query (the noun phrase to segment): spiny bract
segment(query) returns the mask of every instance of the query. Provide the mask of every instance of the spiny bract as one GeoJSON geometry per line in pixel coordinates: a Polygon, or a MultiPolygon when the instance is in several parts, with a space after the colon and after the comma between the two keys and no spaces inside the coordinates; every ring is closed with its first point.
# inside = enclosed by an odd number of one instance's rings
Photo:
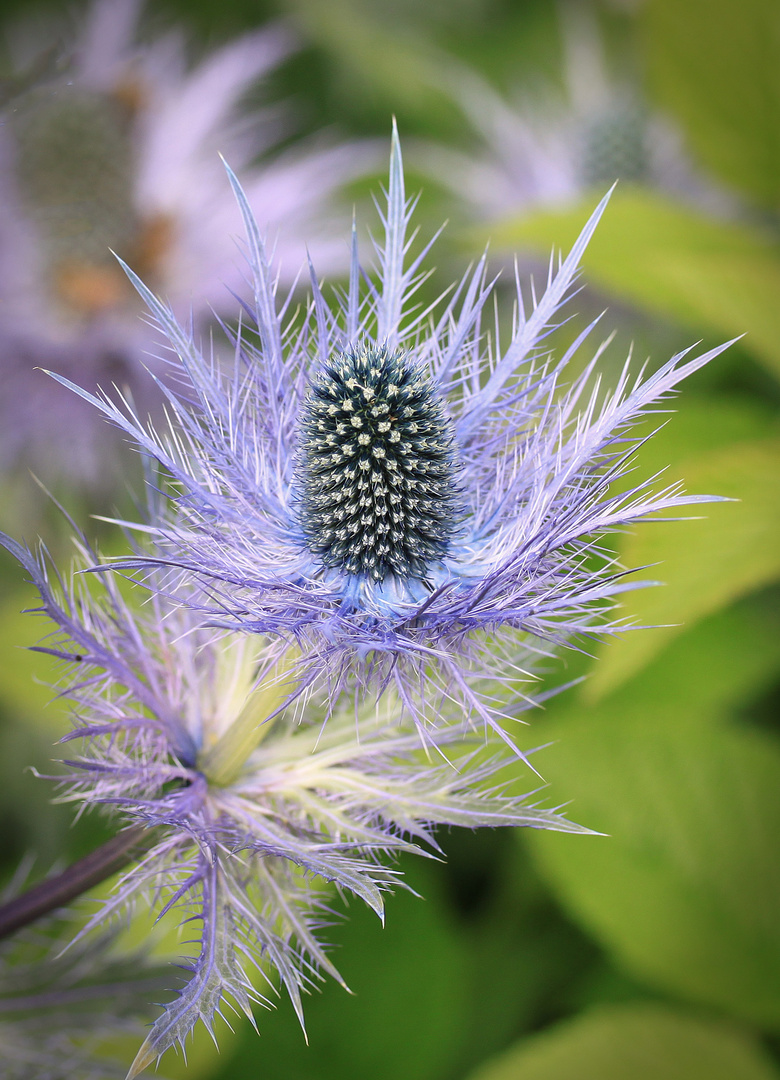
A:
{"type": "MultiPolygon", "coordinates": [[[[401,722],[399,705],[387,694],[381,709],[370,700],[357,712],[348,701],[325,721],[316,701],[287,708],[287,680],[295,665],[279,641],[201,626],[193,606],[180,606],[156,591],[136,610],[110,573],[96,579],[75,572],[70,586],[52,586],[46,561],[0,533],[0,542],[21,562],[36,585],[55,630],[42,650],[63,660],[69,669],[59,693],[73,705],[73,729],[63,740],[81,747],[58,780],[65,801],[108,807],[124,822],[149,829],[149,843],[137,862],[126,869],[81,933],[128,911],[143,896],[160,917],[172,909],[189,928],[194,954],[185,968],[188,980],[152,1027],[130,1073],[136,1075],[202,1020],[209,1029],[228,1001],[252,1020],[252,1002],[269,1004],[281,985],[303,1023],[302,998],[326,973],[342,981],[322,939],[322,929],[333,917],[328,881],[383,914],[385,892],[402,878],[393,858],[400,852],[435,853],[437,826],[521,826],[587,833],[535,799],[507,791],[507,768],[517,765],[500,739],[471,738],[459,710],[444,713],[425,753],[413,725],[401,722]]],[[[97,557],[82,542],[78,571],[97,557]]]]}

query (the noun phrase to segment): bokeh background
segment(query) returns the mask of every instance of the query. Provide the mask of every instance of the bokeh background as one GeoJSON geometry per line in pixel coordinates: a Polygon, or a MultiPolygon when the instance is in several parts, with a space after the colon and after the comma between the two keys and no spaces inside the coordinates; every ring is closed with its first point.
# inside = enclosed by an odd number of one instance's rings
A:
{"type": "MultiPolygon", "coordinates": [[[[362,222],[375,221],[370,194],[380,190],[392,115],[401,129],[410,191],[421,191],[417,221],[427,237],[447,218],[423,297],[433,299],[489,246],[492,265],[511,281],[513,256],[523,281],[542,275],[551,249],[568,248],[606,187],[621,181],[584,262],[586,286],[569,305],[570,319],[553,333],[549,347],[560,350],[601,308],[615,336],[601,360],[608,384],[630,353],[637,372],[692,344],[745,336],[683,388],[658,435],[637,453],[637,471],[738,500],[704,507],[702,517],[607,539],[627,566],[648,566],[664,587],[627,595],[623,615],[644,628],[608,644],[587,641],[546,667],[550,687],[583,678],[533,715],[525,740],[555,802],[568,803],[570,816],[606,836],[454,830],[440,837],[447,859],[403,863],[410,886],[389,900],[386,926],[353,901],[329,933],[352,996],[330,983],[307,1002],[308,1046],[287,1001],[258,1017],[259,1038],[245,1022],[222,1034],[219,1056],[199,1037],[187,1066],[168,1054],[162,1074],[231,1080],[261,1076],[300,1080],[667,1080],[780,1080],[780,201],[780,4],[772,0],[315,0],[154,0],[140,16],[139,43],[183,26],[192,63],[246,32],[281,20],[294,37],[291,54],[243,96],[244,116],[282,106],[273,157],[319,144],[354,146],[361,163],[328,202],[329,221],[348,239],[353,204],[362,222]]],[[[27,767],[45,772],[63,722],[44,658],[20,650],[42,635],[41,622],[19,613],[32,599],[17,567],[5,558],[0,565],[0,830],[5,880],[27,850],[36,852],[34,877],[89,850],[111,833],[111,823],[51,804],[51,788],[27,767]]],[[[122,513],[138,464],[113,445],[103,473],[73,477],[54,459],[35,460],[35,473],[108,550],[123,541],[89,514],[122,513]]],[[[68,558],[67,531],[33,482],[24,454],[0,476],[2,528],[18,537],[42,536],[57,556],[68,558]]],[[[79,6],[4,0],[4,27],[26,26],[79,25],[79,6]]],[[[6,124],[26,86],[6,42],[1,72],[6,124]]],[[[0,253],[0,277],[13,273],[13,249],[0,253]]],[[[15,386],[0,370],[0,396],[15,386]]],[[[501,319],[512,318],[509,286],[501,319]]],[[[338,259],[328,277],[339,283],[338,259]]]]}

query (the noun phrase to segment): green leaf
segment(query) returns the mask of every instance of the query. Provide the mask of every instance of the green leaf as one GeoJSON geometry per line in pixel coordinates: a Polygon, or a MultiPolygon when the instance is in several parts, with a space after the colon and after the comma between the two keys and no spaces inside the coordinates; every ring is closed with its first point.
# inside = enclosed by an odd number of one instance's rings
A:
{"type": "MultiPolygon", "coordinates": [[[[679,636],[637,675],[617,688],[617,693],[627,708],[634,702],[648,700],[656,711],[690,712],[699,715],[713,714],[722,716],[748,705],[768,690],[780,673],[780,589],[776,586],[768,590],[743,598],[733,606],[710,615],[679,636]]],[[[604,688],[604,681],[598,682],[601,661],[597,660],[592,677],[583,684],[581,694],[583,702],[587,707],[600,699],[599,694],[604,688]]]]}
{"type": "Polygon", "coordinates": [[[749,1037],[721,1022],[709,1022],[660,1006],[643,1004],[599,1009],[518,1043],[513,1049],[476,1071],[469,1080],[636,1080],[777,1080],[778,1073],[766,1055],[749,1037]]]}
{"type": "Polygon", "coordinates": [[[52,703],[56,693],[51,688],[61,672],[62,665],[51,657],[30,651],[30,647],[39,643],[42,637],[51,631],[53,625],[47,620],[33,618],[28,610],[40,606],[38,594],[32,587],[17,587],[0,601],[0,664],[3,674],[0,684],[0,709],[25,718],[25,722],[31,720],[58,738],[68,730],[67,724],[63,723],[63,706],[52,703]]]}
{"type": "Polygon", "coordinates": [[[765,206],[776,209],[780,204],[780,5],[771,0],[648,0],[642,13],[650,86],[658,101],[683,124],[689,146],[700,161],[722,179],[765,206]]]}
{"type": "Polygon", "coordinates": [[[687,491],[716,494],[741,501],[703,506],[700,514],[706,519],[644,524],[625,539],[620,551],[621,562],[627,567],[650,566],[649,576],[661,579],[667,587],[643,589],[626,595],[622,609],[628,621],[654,629],[632,630],[605,648],[587,690],[592,698],[605,694],[642,668],[688,626],[739,597],[780,578],[780,440],[772,438],[728,446],[675,467],[684,476],[687,491]]]}
{"type": "MultiPolygon", "coordinates": [[[[527,838],[543,873],[569,911],[612,953],[614,960],[636,978],[678,996],[720,1008],[764,1027],[780,1031],[780,859],[776,840],[780,830],[780,745],[762,732],[687,714],[689,709],[636,694],[630,685],[599,708],[575,709],[548,724],[544,734],[555,741],[540,761],[555,796],[571,798],[570,814],[578,821],[609,835],[591,838],[533,834],[527,838]]],[[[663,686],[663,664],[656,665],[656,681],[663,686]]]]}
{"type": "Polygon", "coordinates": [[[681,397],[672,401],[669,416],[654,414],[647,418],[645,430],[639,429],[640,434],[652,433],[652,437],[636,452],[639,475],[649,476],[667,468],[674,477],[682,476],[679,463],[741,443],[751,442],[780,435],[780,422],[774,402],[745,396],[727,395],[695,396],[684,388],[681,397]]]}
{"type": "MultiPolygon", "coordinates": [[[[618,188],[582,260],[588,281],[649,310],[727,338],[747,333],[745,344],[776,376],[780,375],[780,248],[763,233],[750,227],[709,219],[686,207],[651,192],[618,188]]],[[[553,245],[570,250],[595,201],[595,196],[586,203],[568,211],[545,212],[496,224],[492,229],[492,241],[499,249],[534,248],[546,256],[553,245]]]]}
{"type": "Polygon", "coordinates": [[[383,9],[348,0],[328,0],[328,4],[299,0],[291,0],[292,17],[300,23],[306,35],[328,51],[335,62],[335,74],[347,83],[363,102],[391,102],[393,108],[409,111],[418,116],[426,114],[442,116],[451,123],[454,107],[446,101],[442,88],[442,60],[432,41],[430,30],[423,21],[416,25],[408,20],[399,20],[383,9]]]}

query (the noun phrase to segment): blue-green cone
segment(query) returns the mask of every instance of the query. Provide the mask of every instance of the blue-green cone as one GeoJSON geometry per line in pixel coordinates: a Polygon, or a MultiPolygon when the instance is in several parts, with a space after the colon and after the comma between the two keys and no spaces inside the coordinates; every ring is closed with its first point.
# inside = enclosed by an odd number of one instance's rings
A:
{"type": "Polygon", "coordinates": [[[461,499],[456,480],[456,454],[451,423],[427,375],[416,367],[404,353],[370,345],[336,355],[317,371],[302,409],[297,466],[297,486],[300,498],[300,523],[309,549],[328,567],[382,582],[388,575],[425,580],[427,568],[444,557],[461,513],[461,499]]]}

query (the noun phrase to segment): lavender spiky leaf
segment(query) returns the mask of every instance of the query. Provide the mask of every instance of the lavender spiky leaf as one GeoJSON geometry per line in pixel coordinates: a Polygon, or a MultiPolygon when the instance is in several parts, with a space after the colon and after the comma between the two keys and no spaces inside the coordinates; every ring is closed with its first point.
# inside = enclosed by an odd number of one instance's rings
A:
{"type": "MultiPolygon", "coordinates": [[[[177,914],[190,931],[185,983],[154,1024],[130,1072],[134,1076],[176,1043],[183,1044],[199,1019],[210,1029],[227,1006],[252,1018],[253,1004],[268,1005],[284,989],[303,1023],[302,995],[327,974],[341,981],[321,938],[323,925],[333,919],[331,888],[360,897],[381,917],[387,890],[402,883],[393,857],[402,852],[436,854],[436,826],[520,826],[586,832],[533,795],[521,796],[506,788],[506,775],[514,777],[519,766],[500,738],[469,738],[469,726],[457,709],[445,710],[424,751],[413,723],[400,721],[401,707],[392,693],[355,711],[350,698],[326,718],[326,703],[297,695],[299,653],[279,637],[240,634],[203,626],[194,603],[183,605],[156,589],[136,608],[115,576],[74,573],[69,582],[52,575],[48,561],[4,536],[1,541],[24,566],[41,595],[41,612],[54,622],[53,634],[40,646],[66,665],[59,693],[73,705],[73,730],[64,740],[70,754],[59,780],[62,801],[111,811],[124,823],[150,830],[150,839],[81,932],[87,934],[144,899],[158,917],[177,914]]],[[[77,571],[93,564],[97,555],[82,542],[77,571]]],[[[527,704],[518,696],[503,709],[519,714],[527,704]]]]}

